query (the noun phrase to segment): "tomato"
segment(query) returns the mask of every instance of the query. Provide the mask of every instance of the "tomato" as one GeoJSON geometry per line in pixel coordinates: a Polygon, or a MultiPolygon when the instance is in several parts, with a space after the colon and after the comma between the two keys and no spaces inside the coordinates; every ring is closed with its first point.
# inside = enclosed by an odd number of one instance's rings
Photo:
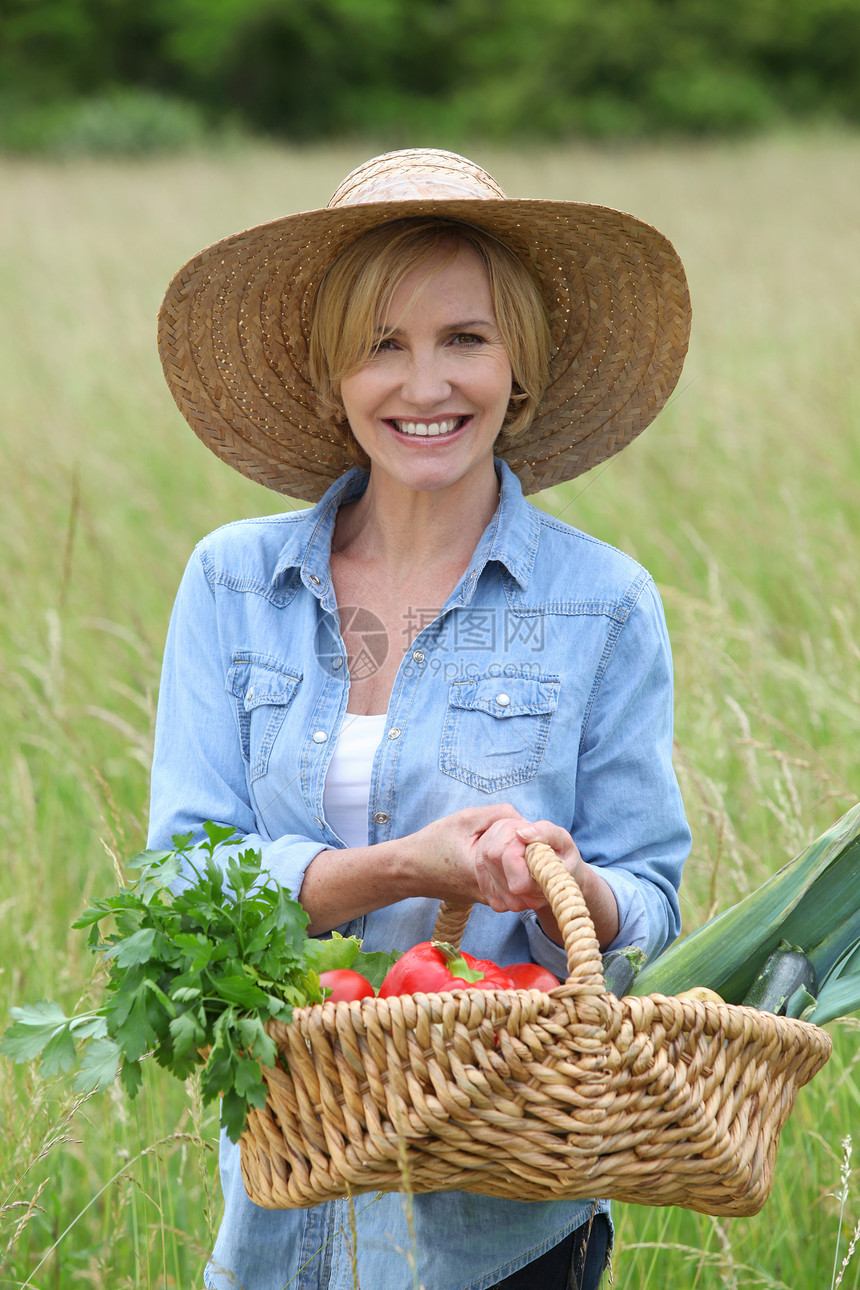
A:
{"type": "Polygon", "coordinates": [[[388,971],[379,992],[380,998],[419,993],[436,993],[458,989],[511,990],[514,984],[506,970],[488,960],[478,960],[446,943],[436,942],[422,942],[403,954],[388,971]]]}
{"type": "Polygon", "coordinates": [[[510,965],[505,965],[505,970],[512,978],[516,989],[537,989],[543,991],[549,991],[558,987],[560,983],[557,977],[547,969],[531,961],[510,965]]]}
{"type": "Polygon", "coordinates": [[[327,989],[326,999],[336,1001],[353,1001],[368,997],[375,997],[375,992],[371,984],[364,976],[350,969],[331,969],[320,974],[320,984],[327,989]]]}

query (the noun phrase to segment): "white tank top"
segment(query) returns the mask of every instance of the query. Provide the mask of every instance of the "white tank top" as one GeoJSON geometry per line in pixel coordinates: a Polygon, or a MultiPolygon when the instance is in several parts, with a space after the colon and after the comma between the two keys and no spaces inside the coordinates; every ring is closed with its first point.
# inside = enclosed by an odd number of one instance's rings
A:
{"type": "Polygon", "coordinates": [[[383,735],[387,718],[387,713],[366,715],[346,713],[343,720],[326,776],[323,798],[323,808],[327,822],[348,847],[368,846],[368,804],[374,755],[383,735]]]}

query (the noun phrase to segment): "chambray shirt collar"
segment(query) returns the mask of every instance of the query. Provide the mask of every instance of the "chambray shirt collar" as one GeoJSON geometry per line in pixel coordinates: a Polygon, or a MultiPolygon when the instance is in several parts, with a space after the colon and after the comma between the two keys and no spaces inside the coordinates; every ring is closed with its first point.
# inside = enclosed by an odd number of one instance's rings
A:
{"type": "Polygon", "coordinates": [[[507,464],[499,458],[495,458],[495,468],[500,481],[500,500],[493,517],[482,535],[460,587],[458,598],[464,603],[470,602],[485,566],[492,561],[502,564],[523,590],[527,589],[537,553],[539,536],[539,519],[535,510],[524,498],[519,480],[507,464]]]}
{"type": "Polygon", "coordinates": [[[296,571],[305,587],[320,600],[325,609],[335,609],[335,598],[331,583],[330,562],[331,545],[338,507],[360,496],[366,490],[368,475],[358,467],[354,467],[334,482],[316,505],[300,514],[281,550],[272,579],[273,584],[279,584],[291,570],[296,571]]]}
{"type": "MultiPolygon", "coordinates": [[[[519,480],[505,462],[496,457],[495,466],[500,482],[500,500],[493,517],[482,535],[466,572],[452,597],[465,605],[470,602],[485,566],[493,560],[502,564],[524,591],[527,587],[536,558],[539,534],[539,522],[537,514],[524,498],[519,480]]],[[[281,550],[272,581],[278,585],[291,570],[296,571],[305,587],[319,599],[325,609],[334,609],[335,603],[329,564],[332,537],[338,508],[360,496],[366,489],[368,476],[360,467],[355,467],[333,483],[317,504],[300,514],[281,550]]]]}

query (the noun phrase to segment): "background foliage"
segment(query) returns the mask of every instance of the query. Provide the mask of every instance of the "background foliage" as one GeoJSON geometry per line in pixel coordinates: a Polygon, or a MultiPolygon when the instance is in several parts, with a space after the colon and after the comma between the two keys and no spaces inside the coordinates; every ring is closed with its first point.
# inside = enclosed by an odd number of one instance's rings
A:
{"type": "Polygon", "coordinates": [[[387,143],[454,143],[466,136],[503,140],[520,137],[642,136],[656,132],[734,132],[820,117],[860,121],[860,0],[457,0],[146,0],[5,0],[0,21],[0,142],[15,149],[140,151],[171,146],[185,130],[191,140],[207,127],[237,127],[297,140],[372,133],[387,143]]]}

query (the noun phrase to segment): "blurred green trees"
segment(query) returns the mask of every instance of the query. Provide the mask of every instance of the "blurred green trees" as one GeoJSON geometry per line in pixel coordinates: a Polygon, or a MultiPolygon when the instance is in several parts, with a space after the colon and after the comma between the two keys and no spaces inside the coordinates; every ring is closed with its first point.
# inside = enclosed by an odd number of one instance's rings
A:
{"type": "MultiPolygon", "coordinates": [[[[297,140],[358,133],[413,140],[431,130],[434,138],[481,135],[488,138],[636,135],[659,132],[728,132],[798,119],[860,120],[860,0],[6,0],[0,14],[0,135],[25,139],[33,111],[61,107],[64,122],[80,101],[96,98],[105,112],[146,121],[155,140],[152,104],[158,99],[175,116],[177,100],[195,106],[211,123],[230,119],[245,127],[297,140]]],[[[58,117],[41,116],[43,130],[62,131],[58,117]]]]}

